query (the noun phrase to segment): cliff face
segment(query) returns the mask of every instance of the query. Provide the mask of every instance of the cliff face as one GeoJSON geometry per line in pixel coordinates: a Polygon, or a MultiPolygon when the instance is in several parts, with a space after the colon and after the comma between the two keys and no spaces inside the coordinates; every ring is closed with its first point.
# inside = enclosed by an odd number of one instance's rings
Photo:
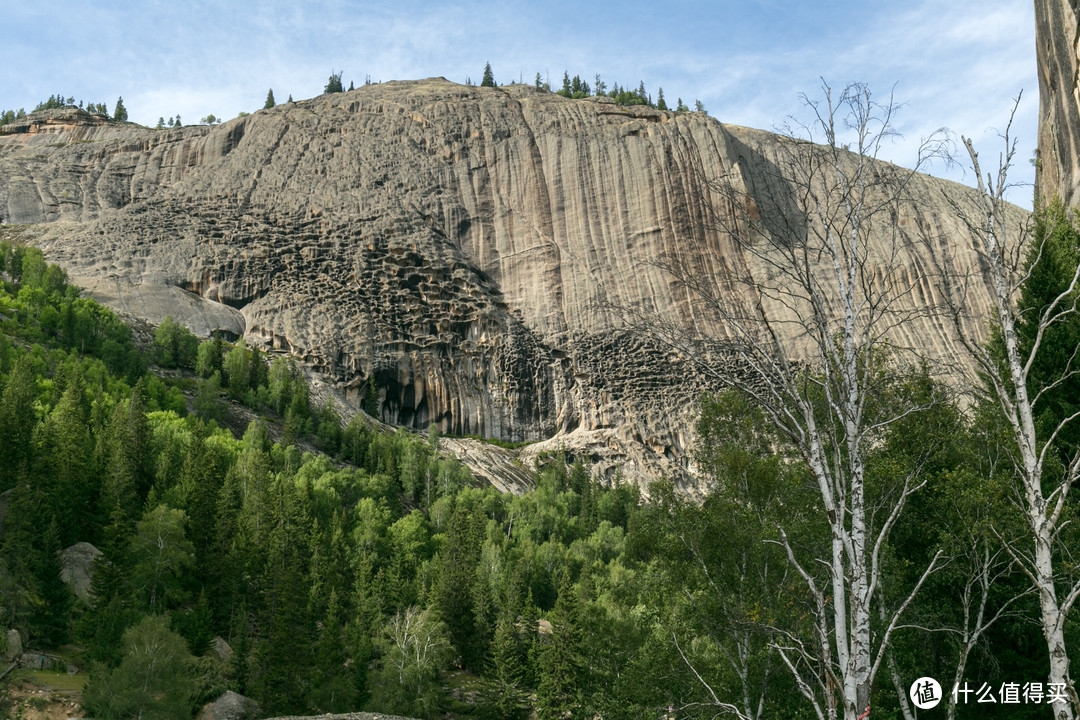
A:
{"type": "MultiPolygon", "coordinates": [[[[292,352],[358,403],[374,375],[382,420],[422,429],[435,422],[444,433],[537,441],[524,455],[565,447],[595,461],[609,477],[623,461],[627,475],[685,477],[696,397],[704,386],[671,351],[623,329],[619,309],[656,314],[691,331],[722,338],[727,329],[700,311],[655,260],[671,253],[716,287],[759,301],[737,278],[767,272],[742,254],[707,209],[723,206],[710,181],[732,176],[752,193],[770,182],[775,136],[719,123],[703,115],[618,107],[598,100],[571,101],[524,86],[475,89],[437,79],[377,85],[266,110],[219,126],[158,130],[95,121],[69,110],[0,130],[0,210],[5,222],[36,224],[37,242],[98,298],[156,323],[169,313],[203,334],[221,327],[265,348],[292,352]]],[[[920,176],[896,223],[956,239],[955,262],[976,265],[970,247],[942,196],[944,182],[920,176]]],[[[947,330],[923,312],[900,330],[896,342],[928,348],[939,359],[954,357],[947,330]]],[[[926,266],[914,244],[905,250],[913,282],[926,266]]],[[[912,302],[932,302],[936,291],[924,281],[912,302]]],[[[779,325],[782,340],[797,349],[801,340],[794,330],[779,325]]]]}
{"type": "Polygon", "coordinates": [[[1080,202],[1080,73],[1080,8],[1074,0],[1035,0],[1036,40],[1040,101],[1036,189],[1042,198],[1058,197],[1072,208],[1080,202]]]}

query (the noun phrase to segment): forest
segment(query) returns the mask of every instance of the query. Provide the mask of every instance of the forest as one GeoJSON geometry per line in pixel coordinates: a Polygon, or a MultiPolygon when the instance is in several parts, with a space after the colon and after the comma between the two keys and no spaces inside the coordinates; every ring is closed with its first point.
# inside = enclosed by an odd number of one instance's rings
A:
{"type": "MultiPolygon", "coordinates": [[[[944,712],[950,717],[1040,717],[1077,700],[1068,678],[1067,648],[1077,646],[1076,500],[1068,492],[1080,469],[1077,373],[1080,236],[1075,215],[1052,203],[1040,206],[1015,268],[1005,274],[987,338],[969,341],[979,384],[958,388],[923,363],[905,361],[876,331],[890,316],[835,332],[835,315],[815,308],[802,320],[817,341],[822,363],[785,366],[761,344],[741,349],[759,377],[701,397],[694,464],[710,495],[691,503],[664,477],[647,487],[593,481],[586,459],[551,453],[535,464],[529,493],[500,494],[439,451],[438,433],[386,432],[360,412],[345,422],[332,402],[317,403],[294,361],[219,337],[200,340],[169,318],[144,342],[110,310],[85,297],[38,249],[7,240],[0,244],[0,597],[0,623],[20,631],[30,649],[59,653],[89,672],[81,702],[93,718],[186,718],[228,689],[254,699],[267,717],[365,709],[418,718],[853,718],[870,707],[874,718],[911,718],[915,678],[936,678],[945,689],[944,712]],[[78,542],[99,548],[89,593],[79,598],[61,578],[60,552],[78,542]]],[[[855,169],[841,189],[804,187],[816,210],[828,196],[851,208],[854,188],[903,189],[902,169],[851,163],[848,148],[795,142],[786,147],[802,168],[855,169]]],[[[744,247],[776,263],[857,275],[866,265],[868,244],[840,250],[810,224],[807,237],[762,248],[759,227],[744,247]],[[835,262],[814,266],[805,257],[829,252],[835,262]]],[[[979,187],[990,199],[984,223],[970,226],[987,249],[992,277],[1006,222],[999,189],[979,187]]],[[[867,291],[842,284],[834,307],[883,308],[905,288],[878,282],[867,291]]],[[[941,303],[961,316],[966,297],[947,289],[941,303]]],[[[852,215],[838,212],[850,237],[866,241],[852,215]]],[[[854,85],[843,96],[857,111],[862,87],[854,85]]],[[[672,276],[711,299],[672,263],[672,276]]],[[[821,278],[792,275],[818,293],[821,278]]],[[[760,289],[794,296],[791,284],[760,289]]]]}
{"type": "MultiPolygon", "coordinates": [[[[35,649],[80,646],[91,669],[83,704],[97,718],[181,718],[229,688],[258,700],[267,715],[370,709],[416,717],[713,717],[726,706],[746,717],[813,717],[777,651],[779,638],[813,637],[811,601],[775,539],[781,523],[792,544],[807,550],[828,542],[806,467],[745,394],[729,393],[701,398],[699,463],[715,489],[701,506],[683,501],[668,482],[657,480],[646,503],[630,485],[598,486],[581,463],[555,455],[536,468],[534,489],[520,497],[498,493],[437,452],[437,434],[380,433],[357,414],[344,428],[333,407],[311,407],[303,378],[291,361],[213,339],[201,342],[176,323],[164,322],[145,351],[111,311],[85,298],[35,249],[8,242],[0,246],[0,484],[8,505],[3,530],[0,599],[5,627],[22,628],[35,649]],[[89,599],[77,599],[60,579],[58,551],[79,541],[101,548],[89,599]],[[260,413],[239,439],[218,424],[227,397],[260,413]],[[217,635],[233,648],[228,662],[206,653],[217,635]],[[268,425],[281,428],[283,442],[271,443],[268,425]],[[318,452],[299,452],[294,440],[305,439],[318,452]]],[[[891,534],[883,559],[885,594],[904,587],[937,552],[948,556],[907,609],[887,660],[900,676],[971,677],[994,686],[1046,677],[1047,663],[1029,580],[1003,549],[1001,535],[1020,523],[1011,502],[1010,467],[986,448],[1003,446],[1001,421],[986,402],[964,413],[924,371],[895,378],[881,402],[941,396],[882,431],[867,459],[879,494],[916,463],[930,479],[891,534]]],[[[1079,235],[1060,209],[1041,232],[1053,232],[1051,252],[1036,259],[1024,300],[1034,303],[1056,292],[1076,255],[1079,235]]],[[[1040,707],[960,704],[958,717],[1043,717],[1040,707]]],[[[873,687],[875,717],[899,717],[898,693],[889,680],[873,687]]],[[[1054,329],[1052,363],[1066,362],[1080,330],[1074,322],[1054,329]]],[[[1047,413],[1070,413],[1078,393],[1058,387],[1047,413]]]]}

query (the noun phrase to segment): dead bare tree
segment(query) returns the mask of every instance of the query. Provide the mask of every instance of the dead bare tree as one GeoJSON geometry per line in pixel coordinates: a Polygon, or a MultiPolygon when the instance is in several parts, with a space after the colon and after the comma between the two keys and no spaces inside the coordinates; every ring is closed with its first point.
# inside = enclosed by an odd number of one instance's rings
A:
{"type": "MultiPolygon", "coordinates": [[[[1064,281],[1064,286],[1045,306],[1023,309],[1017,301],[1033,267],[1048,248],[1049,233],[1033,239],[1030,218],[1019,219],[1005,199],[1017,143],[1011,135],[1012,115],[1002,138],[1004,145],[995,174],[984,173],[973,143],[967,137],[962,139],[977,181],[978,203],[975,207],[949,195],[948,200],[967,227],[982,264],[981,270],[951,269],[938,253],[944,297],[959,338],[984,378],[993,402],[1001,409],[1012,445],[1011,456],[1016,485],[1015,501],[1025,520],[1025,538],[1000,533],[1005,548],[1028,576],[1039,597],[1041,628],[1048,647],[1050,666],[1049,683],[1054,690],[1053,712],[1058,720],[1073,720],[1080,712],[1080,701],[1070,675],[1065,633],[1066,618],[1080,594],[1080,580],[1067,575],[1065,567],[1072,565],[1061,535],[1068,522],[1068,495],[1080,472],[1080,448],[1069,447],[1063,438],[1080,413],[1058,416],[1046,429],[1036,420],[1053,393],[1078,373],[1076,351],[1051,379],[1035,378],[1034,371],[1046,346],[1047,336],[1077,315],[1080,298],[1080,265],[1064,281]],[[989,273],[992,307],[977,307],[963,290],[974,272],[989,273]],[[969,318],[989,315],[1001,341],[988,345],[972,332],[969,318]],[[1021,337],[1019,328],[1026,327],[1026,339],[1021,337]]],[[[942,247],[936,239],[928,238],[927,246],[936,252],[942,247]]]]}
{"type": "Polygon", "coordinates": [[[825,84],[820,102],[803,97],[812,120],[788,129],[784,140],[769,150],[762,182],[752,188],[738,171],[713,184],[710,204],[714,221],[746,259],[747,274],[720,288],[678,254],[658,261],[686,291],[689,304],[717,318],[728,337],[713,340],[653,318],[649,330],[715,381],[748,394],[806,464],[816,488],[817,511],[828,535],[820,555],[791,540],[785,527],[776,527],[776,539],[810,599],[812,630],[808,636],[779,629],[774,648],[819,719],[867,717],[871,690],[902,616],[929,575],[941,565],[938,552],[900,599],[890,603],[881,591],[883,552],[909,498],[926,484],[921,462],[915,460],[897,482],[879,483],[868,477],[868,459],[885,431],[936,401],[912,394],[906,372],[919,364],[917,349],[901,347],[895,340],[899,327],[932,310],[912,299],[918,280],[910,274],[912,242],[897,225],[912,180],[926,160],[941,151],[946,138],[938,134],[922,145],[913,169],[903,169],[875,160],[895,132],[892,123],[897,106],[891,98],[880,104],[864,84],[852,84],[838,94],[825,84]]]}

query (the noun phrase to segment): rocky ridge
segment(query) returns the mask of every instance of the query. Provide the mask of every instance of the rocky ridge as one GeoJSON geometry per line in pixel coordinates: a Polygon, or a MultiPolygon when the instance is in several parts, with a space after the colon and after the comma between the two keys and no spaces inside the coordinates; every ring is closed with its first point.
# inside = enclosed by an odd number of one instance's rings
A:
{"type": "MultiPolygon", "coordinates": [[[[738,279],[767,273],[722,232],[714,179],[733,177],[755,198],[777,191],[775,135],[722,124],[706,115],[617,106],[603,99],[569,100],[526,86],[478,88],[433,79],[381,84],[260,111],[218,126],[157,130],[100,121],[72,109],[51,111],[0,129],[0,212],[4,222],[30,225],[26,233],[97,298],[154,323],[171,313],[202,334],[220,327],[269,351],[288,352],[333,386],[336,396],[358,408],[373,376],[383,422],[421,429],[434,422],[444,434],[536,442],[520,451],[500,451],[462,440],[445,441],[498,477],[500,467],[527,465],[540,453],[562,449],[596,463],[602,476],[645,480],[667,475],[695,491],[689,468],[695,400],[705,386],[677,353],[627,328],[623,312],[655,315],[697,334],[722,340],[728,328],[705,314],[656,262],[671,253],[715,286],[784,315],[738,279]]],[[[920,176],[896,222],[910,233],[923,230],[942,239],[957,266],[977,267],[977,260],[941,192],[968,200],[962,188],[920,176]]],[[[897,344],[924,347],[938,360],[957,359],[948,330],[924,312],[897,332],[897,344]]],[[[914,242],[904,251],[916,302],[933,303],[937,294],[914,242]]],[[[785,325],[780,338],[797,352],[805,340],[785,325]]]]}

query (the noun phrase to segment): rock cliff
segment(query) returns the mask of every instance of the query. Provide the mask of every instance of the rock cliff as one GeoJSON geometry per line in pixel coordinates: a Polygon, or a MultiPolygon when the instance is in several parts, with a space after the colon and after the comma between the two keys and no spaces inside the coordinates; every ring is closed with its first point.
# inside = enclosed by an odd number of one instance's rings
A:
{"type": "MultiPolygon", "coordinates": [[[[746,294],[735,278],[766,271],[744,256],[708,211],[721,204],[710,181],[729,175],[753,193],[772,182],[773,134],[723,124],[702,114],[619,107],[602,99],[569,100],[525,86],[478,88],[431,80],[382,84],[275,107],[217,126],[157,130],[101,121],[72,109],[51,111],[0,129],[0,212],[5,223],[29,224],[33,240],[99,299],[156,323],[169,313],[203,334],[220,327],[268,350],[289,351],[358,405],[374,376],[381,421],[422,429],[435,422],[443,433],[539,442],[521,453],[525,459],[563,446],[597,463],[603,475],[686,478],[695,399],[704,386],[672,351],[625,329],[618,308],[655,314],[694,332],[722,339],[727,329],[703,313],[655,261],[666,254],[676,255],[714,286],[746,294]]],[[[946,238],[958,263],[977,263],[942,195],[945,182],[919,176],[896,223],[946,238]]],[[[928,348],[937,359],[956,359],[947,329],[923,312],[901,328],[896,342],[928,348]]],[[[919,280],[927,265],[915,244],[906,249],[917,302],[934,302],[933,284],[919,280]]],[[[801,340],[793,330],[781,330],[781,340],[797,348],[801,340]]]]}
{"type": "Polygon", "coordinates": [[[1040,99],[1036,188],[1040,196],[1045,198],[1060,197],[1070,208],[1080,203],[1080,78],[1080,10],[1074,0],[1035,0],[1036,48],[1040,99]]]}

